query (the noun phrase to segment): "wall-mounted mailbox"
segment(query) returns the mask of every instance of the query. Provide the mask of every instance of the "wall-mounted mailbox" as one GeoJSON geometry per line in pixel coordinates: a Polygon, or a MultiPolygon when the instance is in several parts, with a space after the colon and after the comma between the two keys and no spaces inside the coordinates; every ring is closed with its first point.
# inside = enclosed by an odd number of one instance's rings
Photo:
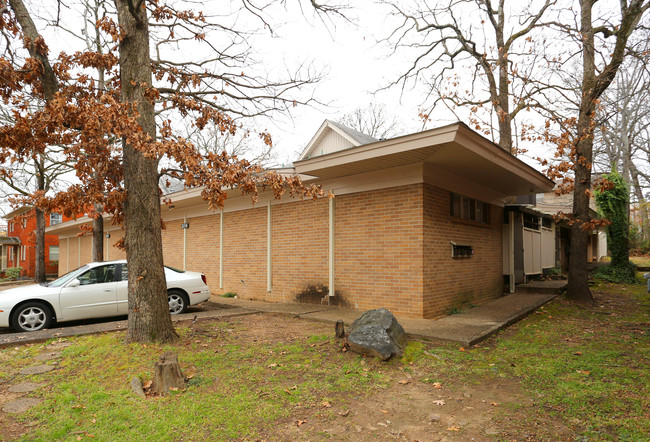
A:
{"type": "Polygon", "coordinates": [[[468,245],[459,245],[452,242],[451,244],[452,250],[452,258],[469,258],[474,254],[474,250],[472,246],[468,245]]]}

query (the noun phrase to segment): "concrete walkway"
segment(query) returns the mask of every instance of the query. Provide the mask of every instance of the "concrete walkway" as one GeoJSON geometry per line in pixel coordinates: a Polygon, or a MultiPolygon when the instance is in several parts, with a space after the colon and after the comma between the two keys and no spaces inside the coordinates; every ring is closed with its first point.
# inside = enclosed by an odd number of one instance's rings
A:
{"type": "MultiPolygon", "coordinates": [[[[396,316],[398,320],[408,334],[414,337],[432,340],[439,340],[457,342],[465,346],[471,346],[487,338],[498,331],[520,320],[558,295],[556,294],[546,294],[514,293],[497,299],[460,313],[437,319],[418,319],[396,316]]],[[[260,301],[226,298],[213,298],[215,303],[263,312],[284,314],[302,318],[332,323],[340,319],[348,326],[360,316],[362,312],[344,308],[295,303],[271,303],[260,301]]]]}
{"type": "MultiPolygon", "coordinates": [[[[495,300],[463,312],[438,319],[416,319],[397,316],[398,320],[409,335],[419,338],[457,342],[465,346],[471,346],[524,317],[555,297],[558,294],[536,293],[516,293],[499,298],[495,300]]],[[[344,308],[298,303],[275,303],[213,296],[201,311],[191,312],[173,317],[174,321],[218,319],[258,313],[272,313],[331,323],[341,319],[349,326],[363,312],[344,308]]],[[[30,333],[12,333],[0,335],[0,347],[32,342],[38,342],[53,338],[113,331],[127,329],[127,320],[115,321],[62,327],[30,333]]]]}

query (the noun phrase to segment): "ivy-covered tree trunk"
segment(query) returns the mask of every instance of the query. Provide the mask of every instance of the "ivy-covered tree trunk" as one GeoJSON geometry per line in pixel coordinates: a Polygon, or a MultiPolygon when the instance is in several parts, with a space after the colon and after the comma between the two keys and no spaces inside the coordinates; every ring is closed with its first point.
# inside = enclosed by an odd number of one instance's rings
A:
{"type": "Polygon", "coordinates": [[[609,245],[612,259],[611,266],[625,268],[629,267],[629,228],[628,215],[629,195],[626,184],[622,176],[618,172],[614,171],[604,177],[609,183],[595,193],[597,205],[603,214],[611,223],[608,229],[608,233],[609,245]]]}

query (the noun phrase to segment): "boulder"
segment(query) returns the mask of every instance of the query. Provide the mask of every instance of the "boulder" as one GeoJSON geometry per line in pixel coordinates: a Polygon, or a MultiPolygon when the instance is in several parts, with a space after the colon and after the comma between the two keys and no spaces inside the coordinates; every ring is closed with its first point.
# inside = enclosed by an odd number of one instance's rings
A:
{"type": "Polygon", "coordinates": [[[403,328],[389,311],[383,308],[364,312],[351,326],[348,341],[351,350],[363,354],[375,356],[383,360],[387,360],[394,355],[401,356],[402,352],[402,348],[406,345],[407,338],[403,328]]]}

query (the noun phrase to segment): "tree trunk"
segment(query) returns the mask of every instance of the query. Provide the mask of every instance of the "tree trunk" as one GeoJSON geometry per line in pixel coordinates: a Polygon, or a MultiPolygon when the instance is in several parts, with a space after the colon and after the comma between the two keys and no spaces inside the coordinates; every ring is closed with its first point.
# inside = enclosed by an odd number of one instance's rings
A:
{"type": "Polygon", "coordinates": [[[40,283],[46,281],[45,260],[45,214],[43,210],[39,208],[34,209],[36,213],[35,252],[35,275],[34,279],[36,283],[40,283]]]}
{"type": "Polygon", "coordinates": [[[95,210],[100,214],[97,218],[93,220],[93,230],[92,253],[92,262],[100,262],[104,261],[104,238],[103,217],[101,214],[101,205],[95,204],[95,210]]]}
{"type": "Polygon", "coordinates": [[[504,32],[505,14],[502,1],[499,4],[496,32],[497,45],[501,53],[498,59],[498,97],[495,106],[498,120],[499,132],[499,146],[509,153],[512,153],[512,137],[511,118],[509,107],[509,99],[510,95],[509,90],[509,79],[508,62],[504,37],[504,32]]]}
{"type": "Polygon", "coordinates": [[[589,197],[591,189],[591,168],[593,149],[593,121],[595,109],[595,102],[592,97],[595,80],[594,35],[591,18],[591,5],[590,0],[581,0],[581,28],[583,39],[583,74],[581,90],[582,96],[577,125],[577,138],[575,157],[575,180],[573,198],[573,207],[574,223],[571,228],[569,275],[567,290],[567,297],[575,301],[585,303],[594,303],[594,299],[588,285],[587,260],[587,250],[589,230],[583,228],[584,224],[592,218],[589,209],[589,197]]]}
{"type": "Polygon", "coordinates": [[[185,388],[185,379],[181,371],[177,355],[170,351],[168,351],[161,356],[159,361],[154,364],[154,369],[153,392],[159,395],[164,395],[168,393],[170,389],[181,389],[185,388]]]}
{"type": "MultiPolygon", "coordinates": [[[[159,193],[157,174],[158,158],[145,158],[142,152],[123,141],[124,178],[126,191],[125,216],[125,243],[128,266],[128,323],[127,342],[171,342],[177,338],[169,312],[163,263],[159,193]]],[[[149,47],[148,17],[144,5],[133,11],[129,12],[129,0],[116,0],[119,24],[121,28],[120,55],[120,74],[123,101],[137,103],[138,121],[144,132],[155,138],[154,105],[144,97],[145,88],[151,86],[152,82],[149,47]]]]}

